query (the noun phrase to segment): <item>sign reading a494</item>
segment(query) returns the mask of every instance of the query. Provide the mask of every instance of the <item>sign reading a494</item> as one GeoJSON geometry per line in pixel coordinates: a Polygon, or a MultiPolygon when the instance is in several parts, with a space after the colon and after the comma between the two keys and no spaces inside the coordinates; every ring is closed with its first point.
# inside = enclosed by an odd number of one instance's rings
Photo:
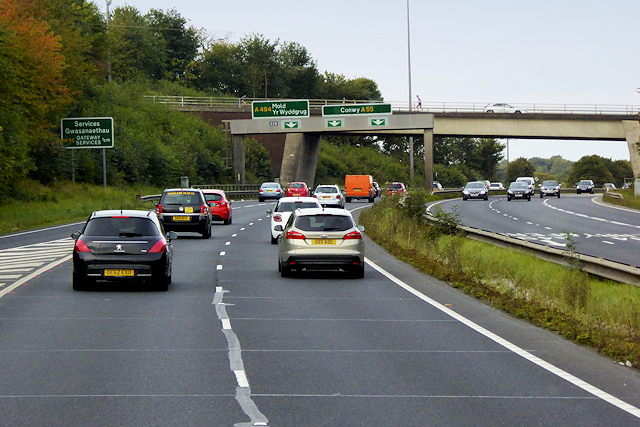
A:
{"type": "Polygon", "coordinates": [[[252,118],[269,118],[280,117],[284,118],[291,117],[309,117],[309,100],[288,100],[282,101],[253,101],[251,106],[252,110],[252,118]]]}

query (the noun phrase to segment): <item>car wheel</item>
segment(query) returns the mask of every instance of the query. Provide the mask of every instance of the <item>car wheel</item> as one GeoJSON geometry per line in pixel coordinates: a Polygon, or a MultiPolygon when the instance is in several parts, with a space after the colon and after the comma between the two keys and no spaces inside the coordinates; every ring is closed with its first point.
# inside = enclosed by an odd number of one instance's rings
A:
{"type": "Polygon", "coordinates": [[[507,201],[510,202],[511,201],[511,197],[507,196],[507,201]]]}
{"type": "Polygon", "coordinates": [[[351,269],[350,273],[353,278],[358,279],[364,278],[364,266],[356,266],[351,269]]]}
{"type": "Polygon", "coordinates": [[[485,199],[483,200],[488,201],[488,195],[483,198],[485,199]]]}
{"type": "Polygon", "coordinates": [[[206,239],[210,238],[211,234],[211,230],[210,227],[202,231],[201,232],[202,238],[206,239]]]}
{"type": "Polygon", "coordinates": [[[168,290],[168,287],[171,280],[169,275],[161,275],[156,281],[155,286],[158,291],[162,291],[163,292],[168,290]]]}
{"type": "Polygon", "coordinates": [[[487,110],[486,113],[494,113],[494,111],[492,110],[487,110]]]}
{"type": "Polygon", "coordinates": [[[347,197],[346,200],[347,203],[350,203],[351,202],[351,198],[349,197],[347,197]]]}
{"type": "Polygon", "coordinates": [[[82,291],[87,289],[89,284],[89,280],[85,275],[85,277],[78,275],[74,273],[72,276],[72,287],[74,291],[82,291]]]}
{"type": "Polygon", "coordinates": [[[557,197],[560,198],[560,193],[559,194],[558,192],[557,197]]]}
{"type": "Polygon", "coordinates": [[[263,198],[259,198],[259,202],[264,202],[264,199],[263,198]]]}
{"type": "Polygon", "coordinates": [[[367,200],[371,203],[375,202],[374,201],[374,198],[370,198],[367,200]]]}
{"type": "Polygon", "coordinates": [[[531,201],[531,196],[530,194],[527,198],[528,201],[531,201]]]}
{"type": "Polygon", "coordinates": [[[223,225],[229,225],[230,223],[229,218],[228,218],[224,220],[223,221],[223,225]]]}
{"type": "Polygon", "coordinates": [[[271,240],[271,244],[277,244],[277,239],[279,238],[275,237],[274,239],[273,235],[270,236],[271,240]]]}
{"type": "Polygon", "coordinates": [[[281,277],[291,277],[292,274],[291,271],[290,267],[289,267],[282,265],[281,264],[280,271],[281,277]]]}

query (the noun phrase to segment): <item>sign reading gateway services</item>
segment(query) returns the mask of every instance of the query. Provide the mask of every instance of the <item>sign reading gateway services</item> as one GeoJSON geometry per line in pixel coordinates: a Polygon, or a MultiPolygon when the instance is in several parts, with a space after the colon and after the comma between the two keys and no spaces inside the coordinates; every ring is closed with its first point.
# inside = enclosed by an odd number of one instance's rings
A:
{"type": "Polygon", "coordinates": [[[252,111],[252,118],[257,119],[255,118],[294,117],[300,117],[304,118],[309,117],[309,100],[279,100],[277,101],[253,101],[251,105],[252,111]]]}
{"type": "Polygon", "coordinates": [[[69,149],[92,148],[113,148],[114,144],[113,118],[109,117],[100,117],[98,118],[67,118],[61,119],[61,138],[65,147],[69,149]]]}
{"type": "Polygon", "coordinates": [[[324,105],[322,108],[322,115],[327,116],[361,115],[380,114],[392,114],[391,104],[374,103],[372,104],[352,104],[330,105],[324,105]]]}

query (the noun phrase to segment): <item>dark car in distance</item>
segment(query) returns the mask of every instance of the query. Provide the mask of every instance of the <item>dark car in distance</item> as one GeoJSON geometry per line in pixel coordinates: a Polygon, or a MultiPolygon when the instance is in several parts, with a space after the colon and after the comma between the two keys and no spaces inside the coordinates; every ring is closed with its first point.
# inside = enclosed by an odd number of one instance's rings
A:
{"type": "Polygon", "coordinates": [[[123,283],[144,281],[150,283],[158,290],[166,291],[171,281],[173,252],[170,240],[177,238],[176,232],[165,233],[157,216],[153,211],[130,210],[103,210],[92,213],[81,231],[73,233],[72,237],[76,240],[72,256],[73,262],[72,285],[74,290],[86,290],[99,281],[109,281],[123,283]]]}
{"type": "Polygon", "coordinates": [[[576,192],[577,194],[586,193],[594,194],[594,184],[592,180],[580,180],[576,186],[576,192]]]}
{"type": "Polygon", "coordinates": [[[531,202],[532,191],[527,183],[523,181],[516,181],[511,183],[507,191],[507,201],[511,201],[513,199],[526,199],[531,202]]]}
{"type": "Polygon", "coordinates": [[[203,238],[209,238],[211,235],[211,211],[202,190],[193,188],[175,188],[173,189],[165,189],[156,208],[156,213],[165,230],[167,231],[186,232],[196,232],[201,234],[203,238]]]}

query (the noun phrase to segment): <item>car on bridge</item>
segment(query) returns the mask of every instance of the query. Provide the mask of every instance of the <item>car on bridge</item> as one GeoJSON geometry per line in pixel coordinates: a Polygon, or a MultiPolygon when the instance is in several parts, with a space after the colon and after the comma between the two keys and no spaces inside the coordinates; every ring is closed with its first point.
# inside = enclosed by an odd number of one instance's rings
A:
{"type": "Polygon", "coordinates": [[[486,113],[527,113],[527,110],[520,108],[515,107],[509,104],[503,103],[492,103],[494,104],[489,104],[484,107],[483,111],[486,113]]]}

